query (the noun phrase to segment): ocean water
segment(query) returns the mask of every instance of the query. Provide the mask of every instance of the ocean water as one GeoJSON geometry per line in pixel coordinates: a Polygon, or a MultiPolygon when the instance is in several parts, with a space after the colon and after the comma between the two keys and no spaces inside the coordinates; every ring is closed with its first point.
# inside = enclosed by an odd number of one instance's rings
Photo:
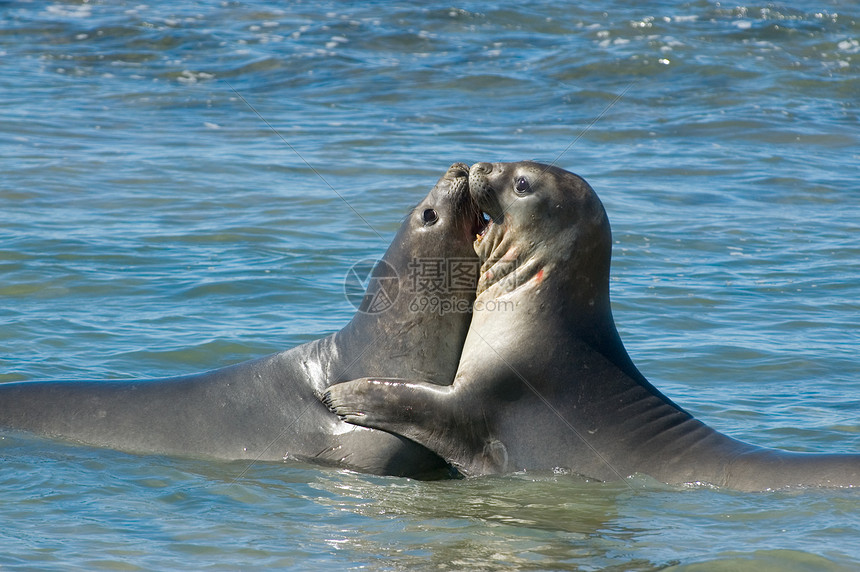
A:
{"type": "MultiPolygon", "coordinates": [[[[453,162],[551,160],[587,178],[603,200],[613,226],[612,297],[618,329],[639,369],[669,397],[718,430],[757,444],[794,450],[860,453],[860,7],[852,2],[718,3],[713,1],[568,3],[213,2],[1,2],[0,11],[0,381],[150,378],[198,372],[257,357],[337,331],[355,311],[344,295],[344,278],[352,263],[381,255],[406,212],[453,162]]],[[[605,485],[562,474],[528,474],[439,482],[370,476],[292,463],[223,463],[122,453],[56,442],[8,431],[0,435],[0,567],[12,569],[210,569],[533,570],[656,569],[853,570],[860,564],[860,498],[855,490],[747,493],[701,488],[669,488],[643,478],[605,485]]]]}

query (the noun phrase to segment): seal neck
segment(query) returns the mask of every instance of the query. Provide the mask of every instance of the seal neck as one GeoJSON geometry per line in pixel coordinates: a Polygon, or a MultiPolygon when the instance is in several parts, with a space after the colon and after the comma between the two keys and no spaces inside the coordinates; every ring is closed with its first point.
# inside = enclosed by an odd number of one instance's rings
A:
{"type": "MultiPolygon", "coordinates": [[[[396,269],[399,274],[399,288],[390,305],[375,312],[359,310],[342,330],[335,334],[333,341],[339,362],[333,383],[364,377],[397,377],[422,380],[438,384],[450,384],[456,372],[464,340],[469,327],[474,292],[476,259],[464,258],[470,255],[467,242],[461,241],[463,257],[455,256],[460,253],[454,244],[424,243],[417,249],[408,225],[403,224],[382,259],[391,268],[396,269]],[[464,261],[459,270],[465,269],[468,287],[461,293],[426,292],[412,285],[407,270],[426,262],[436,262],[444,266],[451,261],[464,261]]],[[[453,267],[448,265],[442,271],[453,272],[453,267]]]]}
{"type": "Polygon", "coordinates": [[[440,385],[449,385],[455,376],[471,316],[468,312],[453,312],[443,315],[414,311],[394,307],[377,315],[357,313],[345,327],[334,335],[332,340],[338,365],[329,369],[334,374],[329,383],[337,383],[361,377],[391,377],[423,380],[440,385]]]}

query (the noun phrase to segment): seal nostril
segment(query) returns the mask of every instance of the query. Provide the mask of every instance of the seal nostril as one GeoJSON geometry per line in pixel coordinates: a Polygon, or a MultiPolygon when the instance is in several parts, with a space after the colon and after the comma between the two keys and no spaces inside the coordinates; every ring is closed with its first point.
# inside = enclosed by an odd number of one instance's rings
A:
{"type": "Polygon", "coordinates": [[[480,162],[473,165],[472,167],[472,171],[478,174],[487,174],[491,172],[493,168],[493,164],[489,163],[480,162]]]}
{"type": "Polygon", "coordinates": [[[456,178],[464,177],[468,177],[469,169],[468,165],[461,163],[455,163],[449,167],[448,173],[456,178]]]}

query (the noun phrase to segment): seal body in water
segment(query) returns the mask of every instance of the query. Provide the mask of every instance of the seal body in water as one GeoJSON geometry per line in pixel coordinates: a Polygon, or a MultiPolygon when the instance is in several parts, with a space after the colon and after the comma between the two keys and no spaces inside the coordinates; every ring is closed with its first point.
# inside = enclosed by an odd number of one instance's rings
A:
{"type": "Polygon", "coordinates": [[[630,360],[614,325],[609,298],[611,235],[606,213],[596,194],[582,178],[560,169],[531,162],[472,165],[469,192],[493,221],[475,244],[482,266],[474,312],[454,384],[444,387],[413,380],[366,378],[331,386],[324,400],[346,421],[403,435],[435,451],[466,475],[532,470],[566,469],[593,479],[614,480],[640,472],[670,484],[705,483],[750,491],[793,486],[860,486],[860,455],[796,453],[761,448],[732,439],[706,426],[668,399],[646,380],[630,360]]]}
{"type": "Polygon", "coordinates": [[[401,281],[398,295],[386,298],[387,309],[379,304],[381,291],[370,291],[393,277],[382,272],[371,284],[358,312],[343,329],[327,337],[266,357],[198,375],[159,380],[96,382],[24,382],[0,384],[0,427],[24,430],[42,435],[134,452],[193,456],[226,459],[282,460],[287,458],[345,467],[369,473],[422,477],[449,474],[448,464],[427,449],[402,437],[343,423],[320,402],[320,395],[330,383],[371,375],[415,376],[430,383],[451,383],[469,324],[479,263],[471,243],[482,220],[468,193],[468,165],[455,163],[408,216],[374,272],[393,271],[403,279],[411,265],[429,261],[456,264],[457,279],[464,287],[455,309],[442,313],[437,306],[415,303],[424,294],[401,281]]]}

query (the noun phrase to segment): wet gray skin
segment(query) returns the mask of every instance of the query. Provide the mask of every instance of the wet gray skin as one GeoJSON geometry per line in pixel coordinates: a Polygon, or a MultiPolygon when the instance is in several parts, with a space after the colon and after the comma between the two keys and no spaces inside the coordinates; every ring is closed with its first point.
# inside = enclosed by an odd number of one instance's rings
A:
{"type": "Polygon", "coordinates": [[[590,186],[582,178],[561,169],[530,162],[472,165],[469,188],[476,202],[494,220],[475,244],[482,266],[473,318],[453,385],[437,386],[419,380],[364,378],[332,386],[325,397],[332,409],[349,422],[401,434],[433,450],[466,475],[560,469],[602,480],[616,480],[639,472],[670,484],[700,483],[745,490],[760,490],[799,486],[842,487],[860,485],[860,456],[852,454],[805,454],[766,449],[735,440],[709,428],[668,399],[646,380],[629,358],[615,327],[608,293],[612,234],[603,206],[590,186]]]}
{"type": "Polygon", "coordinates": [[[478,261],[471,243],[483,222],[468,193],[468,165],[454,164],[406,218],[376,271],[393,268],[402,279],[409,274],[409,265],[424,259],[458,261],[458,281],[467,283],[455,311],[441,312],[437,306],[414,303],[420,294],[402,281],[392,305],[383,311],[370,307],[378,298],[369,290],[359,311],[343,329],[331,335],[270,356],[197,375],[157,380],[110,382],[27,382],[0,384],[0,427],[128,451],[225,459],[281,460],[291,458],[378,474],[429,477],[448,475],[449,467],[438,455],[403,437],[344,423],[320,402],[321,393],[334,382],[367,376],[415,377],[432,385],[452,382],[470,321],[478,261]]]}

